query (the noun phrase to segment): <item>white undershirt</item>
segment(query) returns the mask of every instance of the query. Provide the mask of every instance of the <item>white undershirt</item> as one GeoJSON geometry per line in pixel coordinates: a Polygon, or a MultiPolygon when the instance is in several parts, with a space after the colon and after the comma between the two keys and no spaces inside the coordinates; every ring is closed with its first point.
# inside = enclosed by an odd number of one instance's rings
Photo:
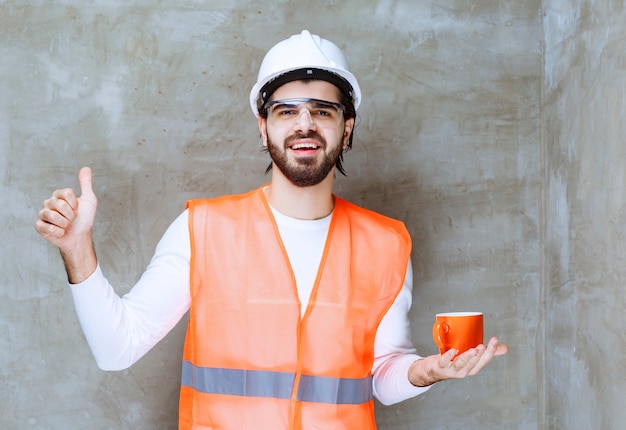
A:
{"type": "Polygon", "coordinates": [[[304,315],[315,280],[323,252],[332,214],[318,220],[299,220],[284,215],[272,208],[273,214],[276,220],[282,241],[288,254],[290,264],[296,278],[296,283],[301,306],[301,316],[304,315]]]}
{"type": "MultiPolygon", "coordinates": [[[[188,214],[185,210],[170,226],[158,244],[154,255],[147,269],[129,293],[120,298],[105,278],[100,267],[84,282],[70,285],[77,314],[87,340],[99,367],[104,370],[120,370],[130,367],[163,338],[180,320],[190,307],[189,278],[190,244],[188,225],[188,214]]],[[[415,387],[407,380],[408,367],[421,356],[416,355],[411,341],[408,314],[412,301],[412,272],[410,261],[403,288],[378,327],[374,345],[373,387],[374,395],[382,404],[393,404],[420,394],[428,389],[415,387]]],[[[304,312],[317,273],[331,217],[310,221],[297,220],[273,211],[296,278],[302,312],[304,312]]]]}

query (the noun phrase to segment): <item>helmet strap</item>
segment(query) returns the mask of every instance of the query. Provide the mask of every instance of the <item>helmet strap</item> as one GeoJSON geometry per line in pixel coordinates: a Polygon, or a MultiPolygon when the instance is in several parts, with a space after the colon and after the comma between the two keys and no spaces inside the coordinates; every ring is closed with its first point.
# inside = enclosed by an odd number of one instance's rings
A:
{"type": "Polygon", "coordinates": [[[287,72],[275,78],[267,83],[261,88],[257,104],[259,108],[267,102],[275,90],[281,86],[291,81],[311,79],[314,80],[322,80],[331,83],[340,89],[344,94],[353,99],[353,88],[347,81],[336,74],[327,70],[314,68],[304,68],[287,72]]]}

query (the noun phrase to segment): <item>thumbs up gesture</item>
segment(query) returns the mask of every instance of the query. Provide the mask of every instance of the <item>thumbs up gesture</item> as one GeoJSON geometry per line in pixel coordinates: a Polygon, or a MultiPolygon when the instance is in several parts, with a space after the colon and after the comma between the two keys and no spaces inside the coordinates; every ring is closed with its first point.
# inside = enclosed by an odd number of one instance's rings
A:
{"type": "Polygon", "coordinates": [[[82,194],[78,198],[73,189],[69,188],[55,190],[50,198],[43,202],[43,207],[39,212],[35,228],[40,235],[51,243],[59,248],[64,259],[70,282],[81,282],[95,270],[96,262],[91,235],[91,231],[95,218],[97,206],[97,199],[92,188],[92,176],[90,167],[83,167],[79,173],[79,181],[82,194]]]}

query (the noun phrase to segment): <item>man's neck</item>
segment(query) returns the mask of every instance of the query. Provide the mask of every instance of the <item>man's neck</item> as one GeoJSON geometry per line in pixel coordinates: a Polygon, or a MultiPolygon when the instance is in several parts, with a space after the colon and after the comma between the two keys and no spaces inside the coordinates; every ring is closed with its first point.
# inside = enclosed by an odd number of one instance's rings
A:
{"type": "Polygon", "coordinates": [[[300,187],[293,184],[279,172],[277,173],[275,168],[272,173],[272,179],[270,185],[264,191],[269,204],[281,214],[294,218],[307,220],[320,219],[330,214],[334,207],[334,200],[332,194],[333,177],[334,171],[330,172],[327,178],[317,185],[305,187],[300,187]]]}

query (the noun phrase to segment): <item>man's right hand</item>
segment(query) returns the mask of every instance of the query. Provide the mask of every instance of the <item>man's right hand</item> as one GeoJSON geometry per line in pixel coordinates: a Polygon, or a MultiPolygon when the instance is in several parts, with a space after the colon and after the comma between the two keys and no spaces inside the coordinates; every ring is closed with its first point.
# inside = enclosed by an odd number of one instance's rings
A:
{"type": "Polygon", "coordinates": [[[97,206],[97,199],[92,189],[92,176],[90,167],[83,167],[79,173],[81,196],[77,197],[75,193],[71,188],[59,189],[54,191],[51,197],[43,202],[43,207],[39,212],[35,228],[41,236],[60,249],[68,274],[68,278],[71,283],[78,283],[83,281],[95,271],[97,263],[92,241],[91,231],[95,218],[97,206]]]}

